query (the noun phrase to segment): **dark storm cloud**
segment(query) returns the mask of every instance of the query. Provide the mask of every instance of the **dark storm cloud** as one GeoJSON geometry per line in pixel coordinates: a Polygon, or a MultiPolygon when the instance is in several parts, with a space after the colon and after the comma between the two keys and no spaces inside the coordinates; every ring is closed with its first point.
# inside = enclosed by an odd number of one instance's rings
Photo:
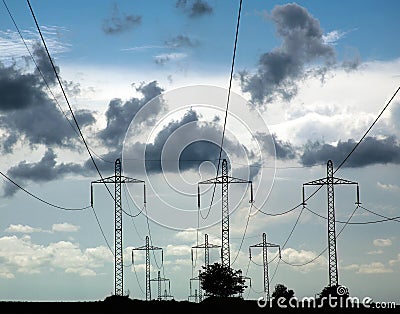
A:
{"type": "Polygon", "coordinates": [[[165,41],[165,45],[169,48],[190,48],[195,47],[199,45],[199,42],[196,40],[190,38],[190,37],[183,35],[179,35],[165,41]]]}
{"type": "MultiPolygon", "coordinates": [[[[192,169],[197,170],[204,161],[209,161],[215,164],[219,156],[219,144],[221,140],[222,129],[212,123],[200,122],[199,117],[197,112],[193,110],[188,110],[182,118],[172,121],[163,128],[156,136],[153,143],[146,144],[139,142],[134,143],[125,152],[129,158],[136,159],[141,163],[143,158],[140,154],[144,151],[146,161],[145,166],[148,173],[157,173],[171,169],[176,170],[173,166],[175,165],[178,152],[174,149],[183,145],[182,150],[179,154],[179,170],[183,171],[192,169]],[[168,155],[172,153],[173,157],[168,155]]],[[[222,158],[228,158],[225,151],[231,155],[238,155],[245,150],[239,143],[232,142],[229,138],[225,138],[224,145],[224,150],[222,154],[222,158]]]]}
{"type": "MultiPolygon", "coordinates": [[[[163,92],[163,89],[158,84],[156,80],[147,84],[142,84],[135,89],[142,94],[143,98],[132,98],[124,103],[121,99],[113,99],[109,104],[106,114],[107,123],[106,128],[99,132],[99,136],[105,145],[116,147],[121,147],[127,130],[132,120],[138,112],[149,101],[163,92]]],[[[151,106],[151,111],[147,112],[149,118],[158,113],[163,109],[158,106],[151,106]]],[[[159,101],[158,105],[162,105],[159,101]]]]}
{"type": "MultiPolygon", "coordinates": [[[[7,171],[7,175],[17,182],[20,183],[25,183],[29,181],[42,183],[61,178],[69,174],[85,174],[85,169],[78,164],[70,163],[65,163],[57,164],[56,161],[57,156],[51,148],[45,151],[45,153],[41,160],[35,163],[30,163],[23,161],[12,167],[7,171]]],[[[4,188],[4,196],[12,196],[18,189],[10,183],[7,183],[4,188]]]]}
{"type": "Polygon", "coordinates": [[[240,77],[241,87],[244,92],[250,92],[253,103],[261,104],[270,102],[278,97],[289,100],[297,94],[297,86],[296,81],[303,78],[307,75],[323,75],[326,70],[335,63],[335,53],[332,46],[325,43],[322,30],[318,20],[313,17],[305,8],[293,3],[279,6],[277,6],[273,9],[269,18],[274,24],[276,28],[277,34],[282,40],[281,46],[260,56],[257,71],[254,75],[244,71],[240,73],[240,77]],[[320,63],[320,67],[313,73],[305,70],[306,65],[320,63]]]}
{"type": "MultiPolygon", "coordinates": [[[[40,74],[38,68],[39,68],[45,79],[49,85],[56,83],[56,76],[54,72],[54,70],[46,52],[40,43],[36,42],[38,43],[34,44],[34,49],[33,54],[37,67],[36,66],[34,72],[38,78],[40,74]]],[[[58,75],[60,71],[60,70],[58,66],[54,65],[57,72],[58,75]]]]}
{"type": "MultiPolygon", "coordinates": [[[[392,136],[382,139],[378,139],[374,137],[366,137],[342,167],[361,167],[374,164],[400,163],[400,148],[399,143],[394,136],[392,136]]],[[[300,159],[301,163],[306,166],[311,166],[317,164],[325,163],[329,160],[333,161],[334,165],[338,166],[346,157],[357,143],[352,139],[350,139],[345,142],[339,141],[337,145],[335,146],[328,144],[322,144],[318,142],[310,143],[306,144],[304,151],[300,159]]]]}
{"type": "Polygon", "coordinates": [[[268,154],[272,155],[275,153],[276,159],[287,160],[296,158],[296,150],[291,143],[287,141],[283,141],[277,138],[276,134],[269,134],[257,133],[256,136],[257,140],[261,143],[262,147],[268,154]]]}
{"type": "Polygon", "coordinates": [[[132,29],[141,24],[142,17],[138,15],[127,15],[119,12],[118,6],[115,3],[113,10],[112,17],[108,19],[103,19],[103,26],[102,28],[105,34],[116,34],[131,30],[132,29]]]}
{"type": "MultiPolygon", "coordinates": [[[[18,68],[14,65],[6,66],[0,62],[0,127],[3,132],[1,139],[1,150],[6,153],[11,153],[18,140],[26,140],[30,145],[43,144],[47,146],[57,146],[73,148],[76,144],[77,136],[54,101],[50,98],[46,92],[44,80],[37,69],[29,73],[18,68]]],[[[56,82],[54,73],[49,62],[46,62],[45,56],[43,50],[40,46],[36,45],[33,53],[37,64],[45,77],[47,82],[50,86],[54,85],[56,82]]],[[[77,119],[85,126],[95,122],[94,116],[88,111],[77,110],[76,115],[77,119]]]]}
{"type": "Polygon", "coordinates": [[[180,9],[190,17],[192,18],[199,17],[213,13],[213,9],[208,2],[207,2],[203,0],[178,0],[176,3],[176,7],[180,9]]]}

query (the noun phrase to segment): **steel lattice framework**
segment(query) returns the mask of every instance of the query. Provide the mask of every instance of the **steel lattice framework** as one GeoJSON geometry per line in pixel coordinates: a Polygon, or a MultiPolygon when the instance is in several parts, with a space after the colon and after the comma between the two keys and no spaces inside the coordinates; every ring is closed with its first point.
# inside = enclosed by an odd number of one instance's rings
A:
{"type": "Polygon", "coordinates": [[[191,253],[192,265],[193,263],[193,249],[199,249],[204,248],[204,252],[205,252],[204,256],[205,260],[205,266],[206,268],[209,264],[209,249],[212,248],[219,248],[222,246],[209,243],[208,236],[208,234],[205,234],[205,239],[204,244],[197,245],[192,247],[191,253]]]}
{"type": "Polygon", "coordinates": [[[268,247],[277,247],[279,250],[279,258],[281,258],[281,249],[280,245],[276,244],[268,243],[267,240],[266,233],[262,233],[262,242],[254,245],[249,246],[249,256],[250,260],[252,258],[251,253],[251,248],[262,248],[263,254],[263,260],[264,282],[264,292],[267,299],[268,302],[270,298],[270,286],[269,282],[268,257],[268,247]]]}
{"type": "MultiPolygon", "coordinates": [[[[156,247],[152,245],[150,245],[149,236],[146,236],[145,241],[145,245],[143,246],[132,249],[132,264],[133,262],[134,257],[133,256],[133,252],[136,250],[144,250],[146,255],[146,301],[150,301],[151,299],[151,289],[150,282],[155,280],[154,279],[150,279],[150,251],[153,250],[161,250],[162,263],[163,265],[163,249],[159,247],[156,247]]],[[[159,290],[158,297],[162,294],[159,286],[159,290]]]]}
{"type": "Polygon", "coordinates": [[[327,174],[326,178],[317,179],[303,184],[303,205],[306,205],[305,200],[305,196],[304,187],[316,185],[320,186],[327,185],[327,199],[328,217],[327,221],[328,225],[328,259],[329,281],[329,286],[339,286],[338,273],[337,256],[336,233],[335,205],[334,202],[334,185],[357,185],[357,198],[356,203],[357,205],[361,204],[359,201],[359,186],[357,182],[350,181],[345,179],[339,178],[334,177],[333,164],[332,160],[328,160],[327,165],[327,174]]]}
{"type": "MultiPolygon", "coordinates": [[[[200,182],[197,185],[204,184],[222,184],[222,209],[221,236],[222,240],[221,259],[222,266],[226,267],[230,267],[230,255],[229,232],[229,213],[228,192],[229,184],[238,183],[251,184],[251,192],[252,190],[252,181],[242,179],[229,176],[228,173],[228,169],[227,160],[223,158],[222,165],[222,175],[211,179],[200,182]]],[[[200,211],[200,189],[198,185],[198,207],[200,211]]],[[[254,202],[253,201],[252,192],[251,197],[250,203],[254,202]]]]}
{"type": "Polygon", "coordinates": [[[161,273],[162,272],[158,271],[158,275],[157,278],[150,279],[149,282],[156,281],[157,283],[158,293],[157,300],[160,301],[161,301],[163,296],[162,297],[161,288],[161,283],[164,281],[168,281],[168,289],[169,293],[167,294],[165,288],[164,296],[166,295],[167,297],[170,296],[170,279],[161,277],[161,273]]]}
{"type": "Polygon", "coordinates": [[[112,176],[91,182],[91,205],[93,208],[93,184],[114,184],[114,202],[115,220],[114,224],[115,228],[114,247],[114,275],[115,295],[123,296],[123,252],[122,219],[123,210],[122,206],[121,191],[122,184],[133,183],[145,183],[144,181],[128,177],[122,175],[122,165],[120,159],[116,159],[115,164],[115,171],[114,176],[112,176]]]}

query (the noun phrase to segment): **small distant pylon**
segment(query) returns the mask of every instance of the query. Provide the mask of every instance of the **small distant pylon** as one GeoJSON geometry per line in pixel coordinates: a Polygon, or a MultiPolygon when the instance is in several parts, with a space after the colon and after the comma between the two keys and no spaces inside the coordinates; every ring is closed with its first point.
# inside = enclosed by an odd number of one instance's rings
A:
{"type": "Polygon", "coordinates": [[[251,252],[251,248],[262,248],[263,252],[263,258],[264,280],[264,292],[268,302],[270,299],[270,286],[269,282],[268,265],[268,247],[278,247],[279,249],[279,258],[281,258],[281,250],[280,245],[276,244],[268,243],[266,237],[266,233],[262,233],[262,241],[261,243],[249,246],[249,256],[250,260],[252,259],[251,252]]]}
{"type": "Polygon", "coordinates": [[[161,301],[163,296],[162,297],[161,290],[161,282],[166,281],[168,281],[168,285],[169,289],[168,289],[170,292],[170,279],[166,278],[162,278],[161,276],[161,272],[159,271],[158,270],[158,274],[157,278],[150,279],[150,283],[152,281],[157,281],[158,287],[158,295],[157,300],[160,301],[161,301]]]}
{"type": "Polygon", "coordinates": [[[149,236],[146,236],[145,241],[145,245],[137,248],[132,249],[132,263],[134,263],[134,251],[137,250],[144,250],[146,253],[146,301],[150,301],[151,299],[151,295],[150,276],[150,251],[153,250],[161,250],[161,254],[162,262],[161,262],[163,265],[163,249],[159,247],[151,246],[150,245],[149,240],[149,236]]]}
{"type": "Polygon", "coordinates": [[[208,237],[208,233],[204,235],[205,239],[204,244],[197,245],[192,247],[191,254],[192,264],[193,266],[193,249],[200,249],[204,248],[204,264],[206,268],[209,264],[209,249],[212,248],[219,248],[222,246],[209,243],[208,237]]]}
{"type": "Polygon", "coordinates": [[[203,298],[202,288],[201,283],[201,270],[199,270],[199,275],[196,277],[190,279],[190,295],[192,295],[192,280],[198,280],[198,292],[199,302],[202,302],[203,298]]]}
{"type": "Polygon", "coordinates": [[[189,295],[188,297],[188,301],[191,301],[189,300],[194,299],[196,304],[197,302],[198,304],[198,292],[196,288],[195,291],[194,295],[189,295]]]}

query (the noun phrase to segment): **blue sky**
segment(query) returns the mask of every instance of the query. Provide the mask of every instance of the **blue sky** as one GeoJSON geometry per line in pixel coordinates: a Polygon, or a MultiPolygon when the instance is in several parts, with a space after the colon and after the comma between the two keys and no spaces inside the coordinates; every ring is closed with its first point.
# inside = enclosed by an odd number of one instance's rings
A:
{"type": "MultiPolygon", "coordinates": [[[[189,294],[189,279],[192,274],[190,247],[196,244],[196,182],[211,177],[214,170],[212,163],[183,161],[181,172],[161,171],[157,164],[137,166],[142,160],[137,147],[148,149],[146,158],[158,159],[169,146],[171,157],[181,144],[188,159],[217,159],[215,147],[202,143],[190,147],[188,139],[219,142],[225,93],[228,86],[238,7],[237,2],[209,1],[35,1],[31,3],[86,139],[95,153],[110,162],[97,160],[104,175],[111,175],[115,158],[125,149],[127,175],[147,181],[148,209],[153,244],[164,248],[164,273],[171,281],[171,294],[183,301],[189,294]],[[189,210],[189,218],[165,214],[176,207],[189,210]],[[146,102],[161,94],[165,102],[146,102]],[[208,85],[203,89],[184,89],[195,85],[208,85]],[[215,103],[215,107],[206,109],[198,105],[215,103]],[[188,99],[185,107],[179,107],[180,99],[188,99]],[[172,138],[167,146],[164,136],[172,138]],[[137,144],[131,151],[128,143],[137,144]]],[[[400,51],[397,36],[399,3],[395,1],[301,1],[293,3],[281,1],[243,1],[232,89],[233,94],[225,144],[235,176],[251,175],[256,187],[256,206],[265,212],[279,213],[301,203],[301,184],[325,176],[327,157],[338,164],[368,128],[399,85],[400,51]]],[[[63,211],[48,206],[3,182],[0,231],[0,298],[6,300],[100,300],[113,291],[113,260],[91,208],[80,211],[63,211]]],[[[88,154],[63,115],[34,66],[3,3],[0,7],[0,129],[2,171],[33,193],[50,202],[67,207],[83,207],[89,205],[90,182],[99,179],[88,160],[88,154]]],[[[378,301],[400,301],[397,293],[400,270],[400,241],[396,221],[365,225],[348,225],[338,239],[339,282],[348,287],[352,296],[368,296],[378,301]]],[[[387,217],[399,216],[400,102],[397,96],[356,152],[336,175],[360,183],[362,206],[387,217]]],[[[252,209],[244,241],[240,246],[249,211],[245,187],[232,187],[231,248],[234,267],[246,270],[253,279],[253,290],[246,290],[245,297],[258,298],[262,289],[262,268],[248,261],[248,246],[260,242],[262,232],[266,232],[270,242],[284,244],[300,212],[300,207],[285,216],[269,217],[252,209]]],[[[283,258],[295,264],[309,261],[326,248],[326,221],[304,209],[295,231],[283,250],[283,258]]],[[[314,262],[301,268],[271,262],[271,273],[278,267],[270,285],[282,283],[295,291],[297,296],[312,296],[322,290],[328,279],[326,253],[314,262]]],[[[124,215],[125,288],[133,298],[144,298],[144,256],[135,255],[135,267],[129,265],[131,248],[143,245],[148,229],[145,214],[132,219],[124,215]]],[[[26,1],[5,1],[61,107],[67,114],[68,108],[38,42],[39,38],[26,1]]],[[[95,210],[108,242],[113,248],[113,204],[104,187],[95,186],[95,210]]],[[[336,189],[337,219],[345,221],[354,210],[355,190],[347,187],[336,189]]],[[[219,217],[221,204],[217,201],[208,219],[200,220],[199,242],[206,232],[216,244],[220,241],[219,217]]],[[[142,203],[142,187],[132,185],[129,196],[122,198],[127,210],[138,213],[142,203]]],[[[326,217],[326,192],[322,191],[308,202],[308,208],[326,217]]],[[[381,218],[359,207],[351,221],[373,221],[381,218]]],[[[205,204],[211,199],[209,190],[203,195],[205,204]]],[[[255,252],[254,262],[261,263],[259,252],[255,252]]],[[[158,256],[151,273],[156,276],[158,256]]],[[[211,259],[218,261],[218,254],[213,251],[211,259]]]]}

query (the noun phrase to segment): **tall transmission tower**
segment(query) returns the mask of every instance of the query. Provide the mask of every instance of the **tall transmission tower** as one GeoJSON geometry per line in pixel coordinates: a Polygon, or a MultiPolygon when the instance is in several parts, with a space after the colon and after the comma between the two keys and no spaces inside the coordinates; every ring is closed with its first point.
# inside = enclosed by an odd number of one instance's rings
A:
{"type": "Polygon", "coordinates": [[[229,232],[229,213],[228,194],[228,190],[229,184],[240,183],[251,184],[251,196],[250,203],[253,203],[253,194],[252,181],[245,180],[238,178],[232,177],[228,175],[228,171],[227,160],[223,158],[222,165],[222,175],[208,180],[203,181],[198,183],[198,207],[200,211],[200,184],[222,184],[222,220],[221,224],[222,252],[221,254],[222,266],[226,267],[230,267],[230,255],[229,232]]]}
{"type": "MultiPolygon", "coordinates": [[[[122,296],[123,294],[123,252],[122,221],[122,214],[123,210],[122,207],[121,188],[122,184],[135,183],[145,183],[144,181],[128,177],[122,175],[122,165],[120,159],[116,159],[115,164],[115,172],[113,176],[112,176],[94,181],[91,182],[91,205],[93,208],[94,199],[93,188],[93,184],[114,184],[115,189],[114,193],[115,213],[115,219],[114,226],[115,224],[114,255],[114,265],[115,295],[122,296]]],[[[144,201],[145,203],[145,196],[144,201]]]]}
{"type": "Polygon", "coordinates": [[[200,249],[204,248],[204,265],[206,268],[209,264],[209,249],[212,248],[219,248],[222,246],[209,243],[208,237],[208,233],[204,235],[205,239],[204,244],[197,245],[192,247],[191,254],[192,264],[193,266],[193,249],[200,249]]]}
{"type": "MultiPolygon", "coordinates": [[[[158,274],[157,278],[150,279],[149,282],[156,281],[157,283],[158,291],[158,295],[157,300],[160,301],[162,300],[161,285],[162,282],[168,281],[168,290],[170,293],[170,279],[161,277],[161,273],[162,272],[158,271],[158,274]]],[[[166,289],[164,294],[165,295],[166,293],[166,289]]]]}
{"type": "Polygon", "coordinates": [[[267,299],[268,302],[270,298],[270,285],[269,281],[268,262],[268,247],[277,247],[279,250],[279,258],[281,258],[281,250],[280,245],[276,244],[268,243],[267,240],[266,233],[262,233],[262,242],[254,245],[249,246],[249,256],[250,260],[252,259],[251,250],[251,248],[262,248],[263,258],[264,281],[264,292],[267,299]]]}
{"type": "Polygon", "coordinates": [[[357,185],[357,198],[356,203],[357,205],[361,204],[359,201],[359,187],[358,183],[344,179],[334,177],[333,164],[332,160],[328,160],[327,165],[327,174],[326,178],[317,179],[303,184],[303,205],[306,205],[305,200],[305,186],[312,186],[316,185],[320,186],[327,185],[328,228],[328,254],[329,282],[329,286],[336,286],[339,284],[338,277],[337,253],[336,240],[336,231],[334,197],[334,185],[357,185]]]}
{"type": "Polygon", "coordinates": [[[163,249],[159,247],[157,247],[150,245],[149,240],[149,236],[146,236],[145,241],[145,245],[143,246],[132,249],[132,264],[134,261],[134,251],[139,250],[145,251],[146,257],[146,301],[150,301],[151,299],[151,291],[150,280],[151,282],[150,275],[150,251],[155,250],[161,250],[161,254],[162,260],[161,264],[163,264],[163,249]]]}

